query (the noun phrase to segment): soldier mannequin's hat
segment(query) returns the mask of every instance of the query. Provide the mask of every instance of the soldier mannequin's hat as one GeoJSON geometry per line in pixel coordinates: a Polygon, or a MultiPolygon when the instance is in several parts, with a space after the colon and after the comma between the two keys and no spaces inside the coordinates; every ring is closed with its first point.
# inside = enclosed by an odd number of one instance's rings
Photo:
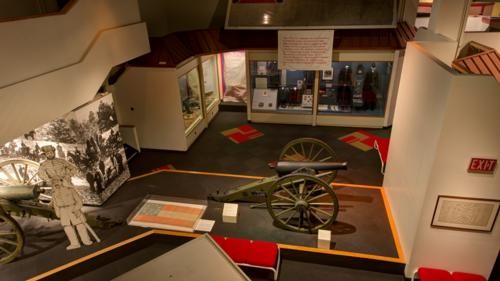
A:
{"type": "Polygon", "coordinates": [[[51,145],[46,145],[44,146],[43,146],[40,148],[42,152],[47,153],[45,152],[50,151],[54,152],[55,150],[55,148],[51,145]]]}

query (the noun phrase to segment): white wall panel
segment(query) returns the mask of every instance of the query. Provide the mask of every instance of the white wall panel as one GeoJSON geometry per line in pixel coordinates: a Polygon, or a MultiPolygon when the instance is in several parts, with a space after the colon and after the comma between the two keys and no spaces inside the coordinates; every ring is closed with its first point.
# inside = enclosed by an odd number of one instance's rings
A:
{"type": "Polygon", "coordinates": [[[0,111],[0,120],[4,120],[0,130],[0,143],[4,143],[18,136],[31,129],[63,115],[93,98],[112,67],[136,57],[149,52],[149,45],[145,23],[139,23],[102,32],[93,43],[89,51],[81,62],[11,86],[0,89],[0,103],[3,107],[0,111]]]}
{"type": "Polygon", "coordinates": [[[409,43],[406,50],[398,93],[387,163],[383,185],[387,191],[405,255],[407,257],[411,256],[412,249],[429,178],[433,167],[434,157],[437,147],[447,97],[451,80],[448,76],[448,72],[433,62],[431,58],[418,51],[416,43],[409,43]]]}
{"type": "Polygon", "coordinates": [[[408,265],[411,270],[422,266],[429,266],[441,268],[451,271],[462,271],[480,274],[486,277],[490,274],[500,248],[500,226],[498,222],[491,233],[483,233],[434,228],[430,227],[432,217],[438,195],[495,199],[500,199],[500,175],[498,171],[493,175],[471,174],[466,171],[472,157],[480,157],[491,158],[500,160],[500,127],[498,123],[500,116],[498,109],[500,105],[500,85],[491,77],[467,75],[452,75],[453,80],[448,103],[445,109],[446,115],[443,122],[443,127],[435,156],[434,168],[431,175],[414,246],[413,253],[408,265]]]}
{"type": "Polygon", "coordinates": [[[89,50],[93,40],[100,31],[140,22],[140,17],[137,0],[80,0],[65,14],[30,18],[0,23],[0,36],[1,40],[0,59],[1,63],[0,72],[0,88],[73,64],[79,62],[89,50]]]}
{"type": "Polygon", "coordinates": [[[438,195],[496,199],[500,199],[500,177],[498,171],[493,175],[480,175],[466,173],[471,157],[482,157],[500,159],[500,127],[498,126],[500,101],[500,85],[492,77],[457,74],[422,47],[427,44],[408,43],[404,61],[384,181],[404,251],[407,258],[406,276],[411,276],[414,270],[420,267],[435,267],[453,271],[463,271],[480,274],[488,278],[500,248],[500,226],[496,226],[491,233],[482,233],[433,228],[430,224],[438,195]]]}
{"type": "Polygon", "coordinates": [[[437,0],[433,2],[431,17],[429,21],[429,30],[447,37],[453,41],[458,41],[464,29],[464,25],[462,24],[467,17],[467,13],[471,0],[437,0]]]}
{"type": "Polygon", "coordinates": [[[177,72],[175,68],[128,67],[116,86],[115,98],[117,114],[120,124],[136,126],[141,147],[146,148],[180,150],[187,151],[187,145],[180,96],[180,92],[177,80],[177,72]]]}

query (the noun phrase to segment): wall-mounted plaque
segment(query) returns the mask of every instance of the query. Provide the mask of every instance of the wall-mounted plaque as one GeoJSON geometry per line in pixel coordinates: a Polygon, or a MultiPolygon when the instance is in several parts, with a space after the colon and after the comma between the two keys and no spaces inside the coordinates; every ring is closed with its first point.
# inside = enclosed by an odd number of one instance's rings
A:
{"type": "Polygon", "coordinates": [[[478,231],[491,232],[495,223],[498,213],[500,204],[500,200],[489,199],[471,198],[439,195],[438,198],[432,219],[431,226],[452,229],[478,231]]]}

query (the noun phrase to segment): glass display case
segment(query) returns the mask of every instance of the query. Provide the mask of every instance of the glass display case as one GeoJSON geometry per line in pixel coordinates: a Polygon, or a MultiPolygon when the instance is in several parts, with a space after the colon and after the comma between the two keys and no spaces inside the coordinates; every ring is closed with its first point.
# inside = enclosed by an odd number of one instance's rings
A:
{"type": "Polygon", "coordinates": [[[218,55],[207,55],[205,56],[201,56],[200,61],[203,84],[203,102],[205,121],[207,125],[211,122],[219,110],[219,105],[221,101],[220,93],[219,68],[217,62],[218,55]]]}
{"type": "Polygon", "coordinates": [[[246,55],[245,51],[235,51],[233,52],[226,52],[221,54],[222,96],[222,100],[224,103],[235,104],[247,104],[247,91],[246,68],[246,55]]]}
{"type": "Polygon", "coordinates": [[[329,70],[321,71],[320,76],[318,96],[318,105],[317,110],[318,114],[335,114],[377,116],[384,116],[388,90],[392,69],[392,62],[363,62],[343,61],[341,62],[332,62],[332,68],[329,70]]]}
{"type": "Polygon", "coordinates": [[[250,82],[252,98],[251,108],[253,112],[282,112],[308,114],[312,114],[313,110],[314,71],[305,71],[279,70],[277,61],[273,60],[264,60],[260,61],[249,61],[250,73],[250,82]]]}
{"type": "Polygon", "coordinates": [[[179,90],[181,98],[181,105],[184,123],[185,131],[186,135],[197,124],[202,120],[203,116],[201,105],[201,94],[200,81],[199,77],[198,68],[195,67],[191,70],[178,78],[179,90]]]}
{"type": "Polygon", "coordinates": [[[217,73],[216,56],[210,56],[208,59],[202,62],[202,68],[204,84],[204,93],[203,97],[204,99],[204,104],[206,112],[210,111],[214,106],[216,106],[219,100],[218,82],[217,73]]]}

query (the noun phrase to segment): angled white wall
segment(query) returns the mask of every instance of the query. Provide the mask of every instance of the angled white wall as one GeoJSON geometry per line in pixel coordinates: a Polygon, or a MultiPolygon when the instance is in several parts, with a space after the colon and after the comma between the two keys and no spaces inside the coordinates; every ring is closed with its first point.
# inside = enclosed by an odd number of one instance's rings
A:
{"type": "Polygon", "coordinates": [[[493,176],[471,174],[466,171],[471,157],[486,157],[500,160],[500,128],[497,123],[500,118],[500,85],[492,77],[458,74],[431,54],[419,43],[409,43],[406,51],[392,132],[384,183],[394,215],[404,252],[407,259],[406,276],[410,277],[414,270],[422,266],[442,268],[451,271],[464,271],[489,276],[500,247],[500,226],[497,224],[491,233],[481,233],[432,228],[430,224],[438,195],[496,199],[500,199],[500,178],[498,170],[493,176]]]}
{"type": "Polygon", "coordinates": [[[65,14],[30,18],[0,23],[0,36],[1,40],[0,59],[1,63],[0,72],[0,88],[8,86],[69,65],[80,62],[100,31],[141,22],[137,0],[80,0],[65,14]]]}
{"type": "Polygon", "coordinates": [[[184,123],[182,119],[182,111],[179,94],[180,92],[177,80],[176,68],[127,67],[123,75],[116,85],[116,90],[114,94],[118,119],[120,124],[131,125],[136,126],[140,145],[144,148],[179,150],[179,146],[187,149],[184,123]]]}
{"type": "Polygon", "coordinates": [[[447,72],[418,50],[416,43],[409,43],[406,50],[398,93],[398,98],[396,106],[386,169],[384,179],[384,186],[387,190],[403,248],[406,257],[411,256],[421,210],[423,204],[436,150],[444,114],[442,109],[446,106],[446,102],[451,82],[451,78],[447,76],[447,72]]]}
{"type": "Polygon", "coordinates": [[[428,29],[437,34],[440,34],[454,41],[458,41],[464,29],[464,21],[466,21],[468,9],[472,0],[435,0],[433,3],[428,29]]]}
{"type": "Polygon", "coordinates": [[[438,148],[434,157],[434,162],[428,185],[415,242],[413,246],[413,253],[407,266],[411,270],[423,266],[428,266],[446,269],[450,271],[462,271],[480,274],[488,278],[490,274],[500,249],[500,227],[498,220],[492,232],[488,233],[432,228],[430,225],[438,195],[493,199],[500,200],[500,174],[498,170],[494,175],[474,174],[468,173],[467,169],[472,157],[482,157],[500,160],[500,127],[498,123],[500,116],[498,109],[500,105],[500,85],[492,77],[467,75],[450,75],[452,79],[447,106],[443,109],[445,116],[442,122],[442,129],[439,136],[438,148]]]}
{"type": "Polygon", "coordinates": [[[63,115],[93,98],[111,68],[116,65],[127,61],[133,58],[149,52],[149,45],[145,23],[139,23],[101,32],[96,38],[89,51],[81,62],[20,83],[0,89],[0,103],[3,107],[0,111],[0,120],[7,120],[0,127],[0,143],[5,143],[31,129],[63,115]]]}

